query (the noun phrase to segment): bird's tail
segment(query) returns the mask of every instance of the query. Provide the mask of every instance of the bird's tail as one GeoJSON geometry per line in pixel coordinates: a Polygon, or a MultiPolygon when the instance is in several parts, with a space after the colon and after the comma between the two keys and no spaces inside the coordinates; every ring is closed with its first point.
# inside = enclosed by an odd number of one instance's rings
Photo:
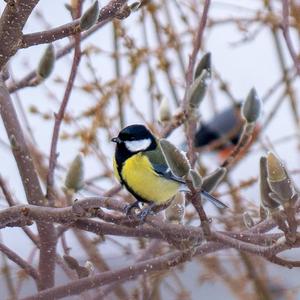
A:
{"type": "Polygon", "coordinates": [[[210,194],[204,190],[202,190],[201,193],[202,197],[207,200],[211,202],[216,206],[219,208],[227,208],[229,207],[222,202],[214,197],[210,194]]]}
{"type": "MultiPolygon", "coordinates": [[[[215,205],[216,207],[221,208],[227,208],[229,207],[222,202],[214,197],[209,193],[204,190],[202,190],[201,193],[202,198],[209,201],[215,205]]],[[[188,192],[190,191],[186,184],[182,184],[180,187],[179,191],[184,192],[188,192]]]]}

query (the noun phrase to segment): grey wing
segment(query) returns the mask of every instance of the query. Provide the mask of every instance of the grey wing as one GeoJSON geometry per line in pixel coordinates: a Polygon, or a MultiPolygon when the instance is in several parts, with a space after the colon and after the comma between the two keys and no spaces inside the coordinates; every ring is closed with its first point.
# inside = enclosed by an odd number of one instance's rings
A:
{"type": "MultiPolygon", "coordinates": [[[[153,164],[153,169],[154,167],[155,172],[167,179],[175,181],[182,184],[182,188],[180,190],[185,192],[189,191],[188,187],[186,186],[184,181],[180,178],[174,175],[170,170],[167,165],[157,164],[153,164]]],[[[228,206],[204,190],[203,191],[202,189],[201,194],[204,199],[209,201],[219,208],[227,208],[228,206]]]]}
{"type": "Polygon", "coordinates": [[[185,184],[185,183],[181,178],[174,175],[171,171],[167,165],[163,164],[152,164],[154,171],[161,176],[167,179],[175,181],[179,183],[185,184]]]}
{"type": "MultiPolygon", "coordinates": [[[[182,184],[180,190],[185,192],[189,191],[183,179],[174,175],[171,171],[166,162],[159,146],[158,147],[155,151],[151,151],[145,152],[151,163],[155,172],[159,175],[167,179],[175,181],[182,184]]],[[[203,190],[202,189],[201,193],[204,199],[208,200],[218,207],[223,208],[227,207],[226,205],[211,195],[207,192],[203,190]]]]}

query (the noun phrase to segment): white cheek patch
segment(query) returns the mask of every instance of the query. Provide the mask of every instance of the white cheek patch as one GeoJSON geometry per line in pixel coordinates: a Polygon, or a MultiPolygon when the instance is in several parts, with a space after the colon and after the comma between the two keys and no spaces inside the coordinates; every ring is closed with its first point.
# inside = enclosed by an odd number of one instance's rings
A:
{"type": "Polygon", "coordinates": [[[126,148],[130,151],[132,152],[136,152],[146,150],[151,144],[151,139],[149,138],[140,140],[132,141],[125,141],[126,148]]]}

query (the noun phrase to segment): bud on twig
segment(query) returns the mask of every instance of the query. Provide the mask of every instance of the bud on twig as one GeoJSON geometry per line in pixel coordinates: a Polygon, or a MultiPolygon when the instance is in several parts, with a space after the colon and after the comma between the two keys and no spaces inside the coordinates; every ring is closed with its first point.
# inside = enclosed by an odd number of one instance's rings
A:
{"type": "Polygon", "coordinates": [[[190,169],[189,174],[190,175],[188,175],[192,182],[193,186],[196,190],[200,190],[202,186],[203,181],[201,175],[195,170],[194,169],[190,169]]]}
{"type": "Polygon", "coordinates": [[[84,170],[83,159],[82,154],[78,154],[73,161],[67,173],[65,181],[65,187],[76,192],[82,188],[83,186],[84,174],[84,170]]]}
{"type": "Polygon", "coordinates": [[[19,148],[18,142],[17,141],[15,135],[12,134],[9,139],[10,141],[11,146],[12,150],[18,150],[19,148]]]}
{"type": "Polygon", "coordinates": [[[176,195],[169,206],[167,208],[165,211],[165,213],[166,219],[172,223],[181,224],[183,220],[185,212],[185,199],[181,193],[177,193],[176,195]]]}
{"type": "Polygon", "coordinates": [[[267,158],[265,157],[261,157],[260,160],[260,172],[259,177],[260,195],[260,199],[261,203],[264,208],[273,209],[275,209],[281,204],[276,201],[275,201],[269,196],[272,192],[269,185],[267,178],[268,178],[267,165],[267,158]]]}
{"type": "Polygon", "coordinates": [[[195,80],[189,88],[187,94],[189,106],[193,109],[197,109],[202,101],[205,95],[207,89],[208,83],[210,77],[210,73],[206,70],[203,70],[201,74],[195,80]]]}
{"type": "Polygon", "coordinates": [[[40,79],[44,79],[48,78],[52,71],[54,67],[55,59],[55,55],[54,46],[51,44],[49,44],[40,60],[36,73],[37,75],[40,79]]]}
{"type": "Polygon", "coordinates": [[[203,190],[207,191],[209,193],[213,192],[214,190],[223,179],[226,174],[227,170],[226,168],[221,168],[223,167],[217,169],[217,170],[205,177],[204,177],[202,186],[203,190]]]}
{"type": "Polygon", "coordinates": [[[69,255],[64,255],[63,257],[65,261],[69,268],[74,270],[79,267],[79,264],[77,260],[73,257],[69,255]]]}
{"type": "Polygon", "coordinates": [[[255,224],[255,223],[251,216],[248,212],[244,212],[243,215],[243,221],[246,227],[248,228],[252,228],[255,224]]]}
{"type": "Polygon", "coordinates": [[[208,52],[202,58],[198,64],[196,68],[194,76],[194,80],[199,77],[202,73],[203,70],[206,70],[208,73],[209,78],[211,78],[211,68],[212,70],[211,63],[211,54],[212,53],[208,52]]]}
{"type": "Polygon", "coordinates": [[[79,278],[84,278],[89,276],[90,274],[90,273],[89,269],[85,268],[87,267],[79,266],[76,270],[77,273],[79,278]]]}
{"type": "Polygon", "coordinates": [[[287,177],[286,172],[285,172],[283,163],[271,152],[269,152],[267,156],[267,163],[268,179],[273,182],[279,182],[286,179],[287,177]]]}
{"type": "Polygon", "coordinates": [[[167,163],[173,174],[179,177],[183,177],[187,175],[190,169],[190,165],[187,159],[185,154],[182,152],[166,139],[160,139],[160,144],[162,151],[167,163]]]}
{"type": "Polygon", "coordinates": [[[245,101],[242,106],[242,110],[241,110],[243,118],[245,119],[247,123],[253,123],[257,121],[260,116],[262,108],[262,102],[260,98],[258,96],[256,90],[252,88],[249,93],[245,101]]]}
{"type": "Polygon", "coordinates": [[[70,269],[75,270],[79,278],[81,278],[88,277],[90,273],[89,269],[85,267],[79,265],[78,261],[73,257],[68,255],[64,255],[63,257],[65,261],[70,269]]]}
{"type": "Polygon", "coordinates": [[[272,191],[274,192],[269,195],[276,201],[278,201],[282,204],[286,203],[287,201],[292,199],[295,193],[295,191],[290,178],[288,177],[287,172],[285,168],[283,163],[271,152],[267,155],[267,163],[268,179],[269,185],[272,191]]]}
{"type": "Polygon", "coordinates": [[[80,26],[81,30],[87,30],[91,27],[96,23],[99,16],[99,4],[97,0],[85,11],[80,20],[80,26]]]}
{"type": "Polygon", "coordinates": [[[129,7],[132,12],[137,11],[140,7],[142,3],[142,1],[135,1],[137,2],[133,2],[133,3],[129,5],[129,7]]]}
{"type": "Polygon", "coordinates": [[[171,113],[168,101],[166,97],[163,97],[160,104],[159,111],[159,120],[161,123],[168,122],[171,120],[171,113]]]}

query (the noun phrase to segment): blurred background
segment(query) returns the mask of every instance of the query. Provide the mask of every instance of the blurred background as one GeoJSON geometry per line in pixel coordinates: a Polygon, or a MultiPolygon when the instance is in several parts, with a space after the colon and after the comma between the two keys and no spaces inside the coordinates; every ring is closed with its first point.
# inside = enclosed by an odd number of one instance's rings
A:
{"type": "MultiPolygon", "coordinates": [[[[195,0],[151,0],[125,19],[111,21],[81,42],[82,58],[60,133],[58,165],[55,175],[56,185],[62,194],[65,176],[69,166],[77,154],[81,152],[84,158],[84,188],[71,197],[78,198],[90,195],[100,195],[117,184],[112,173],[112,156],[115,148],[109,141],[123,126],[135,123],[143,123],[150,127],[156,134],[160,134],[164,126],[159,120],[159,110],[161,102],[165,98],[172,114],[176,113],[184,95],[186,71],[193,44],[193,39],[203,8],[203,1],[195,0]]],[[[236,212],[222,215],[208,204],[205,208],[221,229],[225,226],[222,218],[229,219],[233,227],[242,228],[242,213],[248,211],[255,221],[259,221],[259,194],[258,185],[259,157],[271,149],[284,161],[296,186],[299,179],[300,166],[299,145],[299,79],[282,33],[282,2],[274,0],[246,0],[240,1],[212,0],[198,61],[208,51],[212,55],[212,77],[208,91],[199,110],[199,121],[208,121],[217,113],[244,99],[251,88],[255,87],[264,104],[263,113],[260,122],[261,132],[244,157],[239,161],[216,191],[216,195],[236,212]]],[[[143,285],[158,292],[149,299],[196,299],[209,297],[215,299],[222,297],[229,299],[300,299],[299,272],[267,263],[258,257],[245,255],[234,250],[226,250],[206,257],[196,258],[190,262],[169,272],[151,276],[147,280],[139,279],[122,284],[131,299],[141,299],[143,285]],[[265,296],[257,296],[262,289],[265,296]]],[[[72,60],[72,52],[56,60],[53,74],[38,86],[21,88],[13,93],[12,97],[34,156],[41,166],[39,173],[42,182],[46,177],[42,165],[47,166],[54,121],[54,113],[58,111],[64,92],[72,60]]],[[[103,238],[90,234],[82,235],[75,231],[70,231],[64,236],[71,254],[83,263],[94,260],[84,244],[84,239],[89,239],[98,255],[112,268],[118,268],[129,261],[134,261],[138,254],[147,244],[147,240],[107,236],[103,238]]],[[[72,1],[40,1],[27,23],[24,32],[29,33],[48,29],[72,21],[71,15],[65,4],[72,5],[72,1]]],[[[1,173],[18,203],[26,203],[25,196],[14,159],[11,153],[4,126],[0,122],[0,141],[1,173]]],[[[36,68],[47,45],[39,45],[18,51],[9,64],[11,86],[36,68]]],[[[1,241],[20,255],[36,264],[37,258],[36,248],[19,227],[1,229],[1,241]]],[[[33,284],[11,263],[2,255],[0,284],[3,299],[10,299],[10,292],[5,271],[8,263],[21,295],[33,294],[33,284]]],[[[290,31],[293,44],[297,53],[299,49],[300,19],[300,0],[290,0],[290,31]]],[[[203,175],[212,172],[222,163],[222,159],[213,151],[199,152],[198,165],[203,175]]],[[[184,131],[180,128],[171,133],[170,140],[179,145],[185,142],[184,131]]],[[[70,43],[70,38],[65,38],[54,43],[57,52],[70,43]]],[[[193,223],[195,219],[192,207],[187,207],[185,222],[193,223]]],[[[58,269],[57,276],[62,282],[67,280],[62,271],[58,269]]],[[[120,191],[118,197],[129,198],[127,191],[120,191]]],[[[0,202],[1,209],[8,206],[3,196],[0,202]]],[[[104,299],[117,299],[118,295],[111,293],[104,299]]],[[[299,250],[294,250],[288,256],[299,257],[299,250]]],[[[93,1],[85,0],[83,10],[89,7],[93,1]]],[[[58,243],[58,252],[64,254],[63,245],[58,243]]],[[[6,6],[3,0],[0,4],[1,11],[6,6]]],[[[109,1],[99,1],[100,8],[109,1]]],[[[96,264],[95,272],[102,271],[96,264]]]]}

